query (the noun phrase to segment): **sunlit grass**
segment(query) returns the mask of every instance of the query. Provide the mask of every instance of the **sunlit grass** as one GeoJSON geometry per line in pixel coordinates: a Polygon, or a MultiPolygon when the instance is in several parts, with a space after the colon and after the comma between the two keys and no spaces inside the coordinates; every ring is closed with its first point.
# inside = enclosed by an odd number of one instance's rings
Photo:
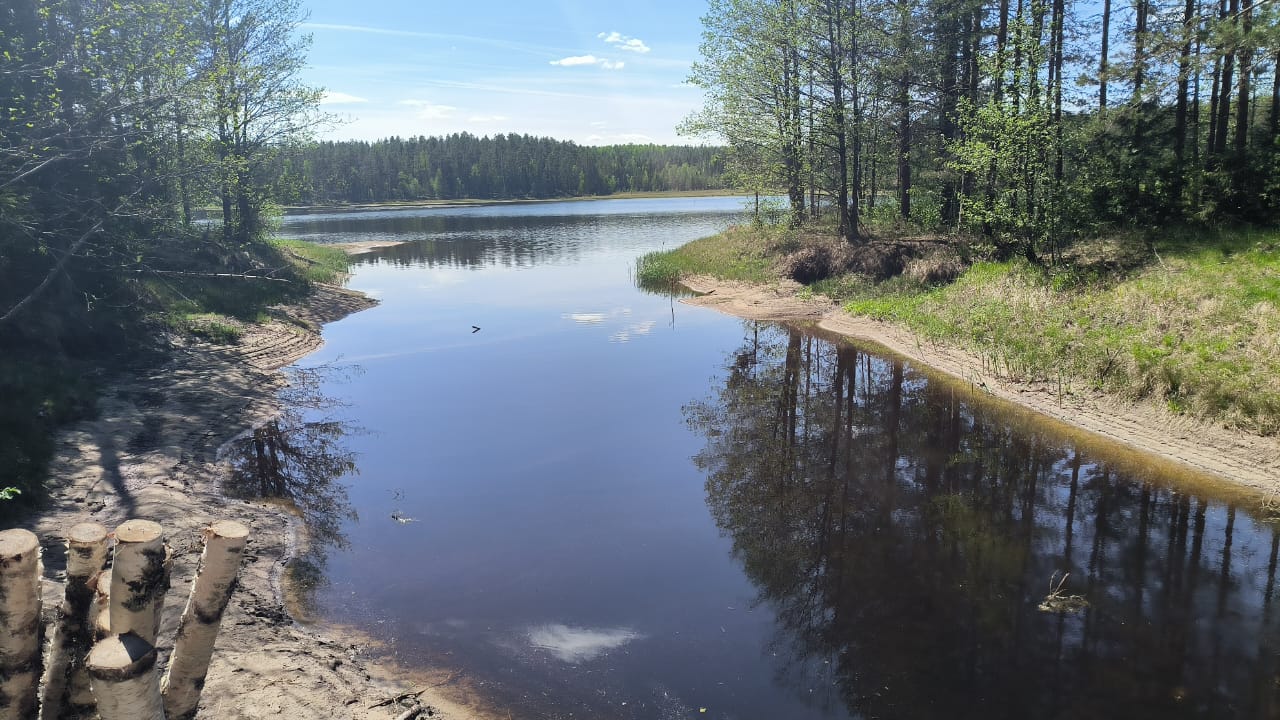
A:
{"type": "Polygon", "coordinates": [[[785,233],[777,229],[742,227],[733,227],[720,234],[696,240],[676,249],[649,253],[638,259],[636,269],[637,279],[643,284],[651,286],[668,286],[692,275],[711,275],[722,279],[752,282],[765,282],[772,278],[770,267],[773,250],[778,243],[785,242],[785,233]]]}
{"type": "Polygon", "coordinates": [[[951,285],[939,288],[869,295],[851,300],[845,307],[851,313],[900,322],[929,337],[957,342],[979,354],[989,369],[1017,380],[1058,382],[1066,389],[1092,388],[1131,398],[1156,398],[1173,410],[1264,435],[1280,431],[1280,240],[1280,233],[1253,231],[1191,238],[1180,236],[1156,244],[1154,258],[1141,268],[1072,278],[1021,263],[978,263],[951,285]]]}

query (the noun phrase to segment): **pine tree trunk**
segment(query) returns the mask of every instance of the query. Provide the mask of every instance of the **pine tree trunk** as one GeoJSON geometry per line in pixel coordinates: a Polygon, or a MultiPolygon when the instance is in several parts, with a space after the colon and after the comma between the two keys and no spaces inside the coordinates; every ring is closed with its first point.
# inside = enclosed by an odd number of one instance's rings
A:
{"type": "Polygon", "coordinates": [[[36,717],[39,678],[41,674],[41,585],[42,567],[39,539],[27,530],[13,529],[0,532],[0,720],[29,720],[36,717]]]}
{"type": "Polygon", "coordinates": [[[1109,41],[1111,13],[1111,0],[1104,0],[1102,15],[1102,20],[1100,44],[1099,75],[1099,113],[1106,110],[1108,100],[1109,64],[1109,41]]]}
{"type": "MultiPolygon", "coordinates": [[[[1225,153],[1230,119],[1230,96],[1233,85],[1234,61],[1234,52],[1228,52],[1223,55],[1221,76],[1219,81],[1215,141],[1213,152],[1218,155],[1225,153]]],[[[1223,19],[1234,16],[1238,11],[1238,0],[1231,0],[1228,10],[1223,13],[1223,19]]]]}
{"type": "Polygon", "coordinates": [[[165,711],[170,720],[187,720],[195,715],[224,611],[235,588],[242,553],[249,534],[248,528],[238,522],[223,521],[212,524],[205,532],[205,546],[192,590],[178,628],[177,637],[167,673],[162,683],[165,711]]]}

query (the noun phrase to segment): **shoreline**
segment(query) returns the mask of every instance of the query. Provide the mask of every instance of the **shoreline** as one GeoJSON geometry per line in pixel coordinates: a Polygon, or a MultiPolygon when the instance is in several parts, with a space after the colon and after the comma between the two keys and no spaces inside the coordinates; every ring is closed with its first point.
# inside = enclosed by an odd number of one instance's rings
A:
{"type": "Polygon", "coordinates": [[[173,553],[172,588],[166,596],[158,649],[162,668],[169,654],[202,547],[199,533],[209,522],[232,518],[252,528],[238,584],[224,616],[197,717],[260,719],[286,717],[373,720],[418,716],[456,720],[484,717],[483,702],[461,682],[439,683],[437,671],[410,672],[374,655],[376,644],[350,628],[307,622],[290,614],[287,562],[298,553],[306,531],[284,503],[267,499],[239,500],[222,494],[226,465],[217,454],[227,442],[280,414],[277,394],[287,381],[282,369],[322,346],[321,326],[378,304],[363,294],[336,286],[320,285],[297,305],[272,308],[270,321],[250,326],[237,346],[220,346],[188,339],[177,342],[162,365],[124,373],[103,389],[97,417],[60,430],[50,471],[49,503],[18,524],[40,536],[45,565],[44,604],[49,613],[61,604],[60,572],[65,568],[64,533],[75,523],[93,521],[112,529],[130,517],[157,521],[163,526],[173,553]],[[420,713],[409,712],[416,698],[420,713]]]}
{"type": "Polygon", "coordinates": [[[298,214],[320,214],[354,212],[371,212],[383,210],[425,208],[434,209],[535,204],[608,200],[725,197],[750,197],[750,193],[743,193],[727,188],[689,191],[670,191],[630,192],[602,195],[578,196],[551,198],[516,198],[494,199],[470,198],[448,199],[429,199],[362,203],[285,206],[283,210],[285,215],[298,214]]]}
{"type": "Polygon", "coordinates": [[[899,326],[846,314],[837,304],[822,296],[800,296],[801,285],[791,281],[752,284],[699,275],[681,279],[681,284],[700,295],[680,301],[746,319],[807,324],[849,340],[873,343],[892,354],[963,384],[974,392],[1037,414],[1038,419],[1085,434],[1092,443],[1111,447],[1111,455],[1135,454],[1129,461],[1138,465],[1157,465],[1196,486],[1211,486],[1246,500],[1274,499],[1280,492],[1280,438],[1255,436],[1174,414],[1154,403],[1128,403],[1100,393],[1060,393],[1049,383],[1015,383],[987,371],[980,357],[957,347],[924,340],[899,326]]]}

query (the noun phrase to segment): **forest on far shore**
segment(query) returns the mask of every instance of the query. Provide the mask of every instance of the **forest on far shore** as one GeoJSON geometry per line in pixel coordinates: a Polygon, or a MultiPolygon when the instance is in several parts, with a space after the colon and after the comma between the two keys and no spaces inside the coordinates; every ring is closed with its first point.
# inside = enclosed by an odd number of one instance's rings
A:
{"type": "Polygon", "coordinates": [[[462,133],[439,137],[389,138],[376,141],[329,141],[300,144],[280,149],[269,171],[272,198],[285,205],[360,203],[434,199],[493,199],[544,198],[608,195],[623,192],[674,192],[726,188],[721,148],[702,146],[619,145],[592,147],[545,137],[511,134],[483,137],[462,133]]]}

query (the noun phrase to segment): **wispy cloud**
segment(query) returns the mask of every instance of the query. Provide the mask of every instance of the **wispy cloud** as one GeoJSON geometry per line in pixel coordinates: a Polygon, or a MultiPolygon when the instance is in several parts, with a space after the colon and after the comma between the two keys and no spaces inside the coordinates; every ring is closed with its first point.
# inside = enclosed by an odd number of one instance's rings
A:
{"type": "Polygon", "coordinates": [[[509,41],[496,38],[475,36],[452,33],[441,33],[357,25],[307,22],[300,25],[302,30],[312,30],[368,34],[425,39],[434,39],[462,43],[472,43],[531,53],[550,54],[561,52],[565,49],[535,44],[509,41]]]}
{"type": "Polygon", "coordinates": [[[369,102],[364,98],[340,92],[326,90],[323,94],[320,100],[320,104],[324,105],[337,104],[352,104],[369,102]]]}
{"type": "Polygon", "coordinates": [[[598,58],[594,55],[588,54],[589,55],[572,56],[550,61],[550,64],[564,67],[581,66],[598,66],[607,70],[619,70],[625,67],[625,63],[621,61],[615,61],[605,58],[598,58]]]}
{"type": "Polygon", "coordinates": [[[451,118],[453,114],[458,108],[454,106],[430,103],[430,101],[417,99],[407,99],[399,102],[398,104],[417,108],[416,116],[420,119],[429,120],[438,120],[451,118]]]}
{"type": "Polygon", "coordinates": [[[619,49],[644,54],[650,52],[650,49],[641,39],[629,37],[614,31],[607,33],[599,33],[597,37],[607,43],[613,45],[619,49]]]}

